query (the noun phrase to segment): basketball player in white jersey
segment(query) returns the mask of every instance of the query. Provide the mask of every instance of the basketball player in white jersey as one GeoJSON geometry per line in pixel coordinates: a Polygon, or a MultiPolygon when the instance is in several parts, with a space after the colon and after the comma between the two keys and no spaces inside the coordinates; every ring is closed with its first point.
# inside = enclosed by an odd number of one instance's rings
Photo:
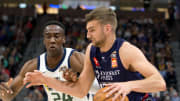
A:
{"type": "MultiPolygon", "coordinates": [[[[11,101],[19,92],[24,86],[23,84],[23,80],[27,72],[32,72],[36,70],[38,70],[44,74],[42,75],[47,75],[47,76],[55,78],[59,80],[65,80],[63,77],[63,71],[62,71],[64,67],[67,67],[73,71],[71,72],[67,72],[70,73],[69,77],[70,79],[68,80],[72,81],[77,80],[72,78],[76,78],[76,74],[72,74],[77,72],[81,73],[83,67],[84,59],[84,54],[81,53],[73,50],[74,49],[68,48],[64,48],[63,45],[65,42],[65,30],[64,26],[60,23],[56,21],[49,21],[44,25],[43,34],[44,38],[43,42],[46,48],[46,52],[42,54],[38,57],[33,59],[26,62],[20,72],[13,81],[9,84],[5,83],[1,83],[0,86],[0,98],[4,101],[11,101]]],[[[49,86],[43,85],[46,92],[48,96],[48,101],[91,101],[93,100],[89,100],[87,96],[83,98],[78,98],[59,92],[54,89],[47,87],[49,86]]],[[[90,99],[93,97],[91,96],[90,95],[90,99]]]]}

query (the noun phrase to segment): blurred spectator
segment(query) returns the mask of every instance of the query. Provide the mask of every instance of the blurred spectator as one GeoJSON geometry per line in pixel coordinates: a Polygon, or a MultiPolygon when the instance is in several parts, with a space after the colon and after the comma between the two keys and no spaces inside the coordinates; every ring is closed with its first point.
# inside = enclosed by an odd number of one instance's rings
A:
{"type": "Polygon", "coordinates": [[[172,85],[171,87],[170,85],[169,89],[169,93],[170,97],[175,96],[173,95],[177,92],[172,85]]]}
{"type": "Polygon", "coordinates": [[[3,22],[7,22],[8,20],[8,16],[6,15],[2,15],[2,18],[3,22]]]}
{"type": "Polygon", "coordinates": [[[165,57],[164,57],[166,61],[170,61],[173,60],[172,57],[172,50],[170,46],[169,47],[168,43],[165,44],[165,50],[164,48],[165,52],[165,57]]]}
{"type": "Polygon", "coordinates": [[[169,92],[167,91],[165,91],[163,96],[163,100],[161,101],[170,101],[170,99],[169,92]]]}
{"type": "Polygon", "coordinates": [[[41,93],[38,91],[40,90],[34,89],[30,91],[29,91],[28,95],[26,97],[25,96],[23,101],[43,101],[43,97],[41,93]]]}
{"type": "Polygon", "coordinates": [[[172,98],[171,96],[171,101],[180,101],[180,97],[178,96],[178,92],[174,92],[172,98]]]}
{"type": "Polygon", "coordinates": [[[167,80],[166,78],[167,83],[167,87],[173,86],[176,90],[177,88],[177,84],[176,73],[174,69],[175,68],[171,66],[173,65],[168,65],[167,72],[167,80]]]}
{"type": "Polygon", "coordinates": [[[173,26],[175,19],[175,12],[174,3],[170,3],[168,7],[168,13],[169,15],[168,24],[170,28],[173,26]]]}
{"type": "Polygon", "coordinates": [[[166,67],[165,63],[164,58],[160,58],[162,59],[157,63],[159,63],[158,66],[158,68],[160,72],[164,79],[166,78],[166,73],[167,75],[166,71],[166,67]]]}
{"type": "MultiPolygon", "coordinates": [[[[2,59],[0,62],[0,82],[3,82],[8,81],[9,77],[8,73],[7,72],[4,68],[2,63],[2,59]]],[[[9,71],[8,70],[8,72],[9,72],[9,71]]]]}
{"type": "Polygon", "coordinates": [[[162,40],[158,40],[155,44],[155,48],[158,50],[164,48],[164,43],[163,45],[162,40]]]}
{"type": "Polygon", "coordinates": [[[160,92],[155,92],[157,93],[153,93],[153,97],[157,100],[155,101],[161,101],[160,94],[160,92]]]}

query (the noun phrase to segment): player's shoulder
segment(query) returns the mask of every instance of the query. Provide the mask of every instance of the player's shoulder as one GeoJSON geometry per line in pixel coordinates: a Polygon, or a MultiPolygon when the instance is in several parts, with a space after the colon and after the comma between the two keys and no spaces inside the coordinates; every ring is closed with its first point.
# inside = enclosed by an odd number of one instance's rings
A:
{"type": "Polygon", "coordinates": [[[72,53],[71,58],[80,58],[84,57],[84,53],[82,52],[80,52],[76,50],[75,49],[72,53]]]}
{"type": "Polygon", "coordinates": [[[128,59],[134,57],[138,56],[136,55],[139,54],[140,50],[141,49],[137,49],[139,48],[134,45],[126,41],[127,42],[124,42],[119,50],[119,53],[122,59],[125,58],[123,59],[128,59]]]}
{"type": "Polygon", "coordinates": [[[71,54],[75,56],[77,55],[81,55],[84,54],[84,53],[77,51],[75,51],[71,54]]]}
{"type": "Polygon", "coordinates": [[[141,50],[136,46],[128,42],[124,42],[122,46],[119,50],[119,53],[121,57],[121,59],[123,59],[128,60],[126,59],[130,60],[129,59],[131,60],[134,59],[137,59],[138,56],[139,58],[140,54],[142,54],[141,50]],[[135,56],[136,58],[134,58],[135,56]]]}
{"type": "Polygon", "coordinates": [[[120,49],[118,50],[120,51],[127,52],[132,51],[137,49],[137,47],[129,42],[125,41],[122,45],[120,49]]]}
{"type": "Polygon", "coordinates": [[[29,67],[37,67],[38,59],[39,58],[35,58],[31,59],[25,62],[24,66],[29,67]]]}
{"type": "Polygon", "coordinates": [[[38,62],[37,58],[34,58],[25,62],[22,69],[21,70],[20,74],[18,75],[22,75],[20,76],[24,77],[25,73],[30,72],[32,72],[37,69],[37,60],[38,62]]]}

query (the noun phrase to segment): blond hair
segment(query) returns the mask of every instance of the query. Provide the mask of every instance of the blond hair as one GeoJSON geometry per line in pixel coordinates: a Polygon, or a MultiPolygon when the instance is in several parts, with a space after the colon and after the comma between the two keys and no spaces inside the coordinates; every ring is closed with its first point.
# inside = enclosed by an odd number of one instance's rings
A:
{"type": "Polygon", "coordinates": [[[99,7],[101,8],[97,8],[90,12],[91,13],[86,14],[85,18],[86,20],[86,22],[93,21],[91,20],[96,20],[100,21],[101,24],[108,24],[112,25],[113,30],[115,31],[117,27],[117,19],[116,14],[112,9],[104,7],[99,7]]]}

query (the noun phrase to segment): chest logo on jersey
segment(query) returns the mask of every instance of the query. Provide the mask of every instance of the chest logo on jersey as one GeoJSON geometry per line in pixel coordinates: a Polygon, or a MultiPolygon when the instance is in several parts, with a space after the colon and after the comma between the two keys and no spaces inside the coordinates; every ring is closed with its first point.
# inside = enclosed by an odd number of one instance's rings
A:
{"type": "Polygon", "coordinates": [[[118,66],[117,60],[116,51],[114,51],[113,53],[112,51],[111,58],[111,62],[112,68],[117,68],[118,66]]]}
{"type": "Polygon", "coordinates": [[[100,66],[99,62],[96,57],[93,57],[94,62],[97,68],[100,68],[100,66]]]}

